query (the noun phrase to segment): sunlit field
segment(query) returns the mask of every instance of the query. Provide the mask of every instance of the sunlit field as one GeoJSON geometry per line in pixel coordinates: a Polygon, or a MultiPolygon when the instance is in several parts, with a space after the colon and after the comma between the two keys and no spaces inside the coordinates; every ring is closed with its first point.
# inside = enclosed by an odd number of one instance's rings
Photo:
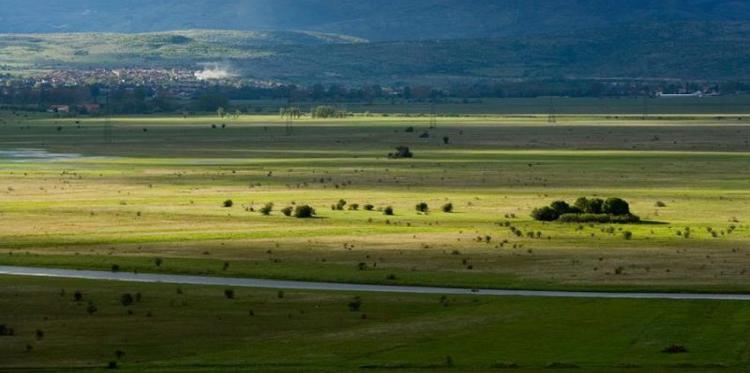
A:
{"type": "Polygon", "coordinates": [[[584,289],[748,292],[750,230],[748,226],[750,131],[745,116],[718,119],[714,116],[643,118],[602,116],[560,116],[554,124],[545,116],[496,116],[449,118],[373,117],[327,120],[300,119],[290,124],[276,116],[208,117],[134,117],[102,120],[6,116],[0,128],[0,216],[1,264],[197,274],[371,283],[538,289],[584,289]],[[628,200],[643,223],[622,225],[542,223],[531,220],[530,211],[560,198],[572,203],[579,196],[618,197],[628,200]],[[316,219],[297,219],[281,214],[285,207],[305,204],[316,208],[316,219]],[[389,159],[386,155],[399,145],[410,146],[414,159],[389,159]],[[417,213],[415,204],[426,201],[430,213],[417,213]],[[259,212],[267,203],[274,203],[270,217],[259,212]],[[455,207],[450,214],[441,210],[448,202],[455,207]],[[382,212],[389,205],[395,210],[392,217],[382,212]],[[331,209],[343,199],[342,211],[331,209]],[[30,154],[29,149],[45,150],[42,154],[30,154]]]}

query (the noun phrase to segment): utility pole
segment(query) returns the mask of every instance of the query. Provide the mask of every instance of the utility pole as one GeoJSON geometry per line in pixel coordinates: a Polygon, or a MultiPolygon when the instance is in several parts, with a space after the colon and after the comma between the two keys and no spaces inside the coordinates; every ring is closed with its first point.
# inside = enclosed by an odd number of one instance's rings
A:
{"type": "Polygon", "coordinates": [[[286,119],[285,128],[285,132],[286,136],[292,136],[293,132],[293,118],[296,112],[291,106],[292,100],[292,91],[293,90],[289,89],[287,100],[286,119]]]}
{"type": "Polygon", "coordinates": [[[553,124],[557,123],[557,117],[556,108],[552,99],[551,98],[549,102],[548,115],[548,122],[549,124],[553,124]]]}

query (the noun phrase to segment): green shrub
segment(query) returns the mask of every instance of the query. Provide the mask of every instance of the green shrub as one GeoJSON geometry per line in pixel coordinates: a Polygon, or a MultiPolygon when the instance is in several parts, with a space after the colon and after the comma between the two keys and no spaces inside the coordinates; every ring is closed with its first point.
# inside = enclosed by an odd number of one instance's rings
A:
{"type": "Polygon", "coordinates": [[[532,215],[533,218],[538,221],[554,221],[558,219],[560,215],[556,210],[550,207],[544,207],[533,210],[532,215]]]}
{"type": "Polygon", "coordinates": [[[574,205],[574,207],[584,213],[591,214],[601,214],[604,202],[602,199],[594,198],[596,199],[587,199],[586,197],[582,197],[577,199],[574,205]]]}
{"type": "Polygon", "coordinates": [[[359,204],[355,203],[348,206],[350,207],[348,209],[351,211],[357,211],[359,208],[359,204]]]}
{"type": "Polygon", "coordinates": [[[619,216],[626,215],[630,214],[630,208],[628,203],[622,199],[618,198],[609,198],[604,202],[603,209],[603,213],[619,216]]]}
{"type": "Polygon", "coordinates": [[[300,205],[295,208],[294,212],[294,216],[297,218],[310,218],[314,217],[316,213],[314,209],[311,206],[307,205],[300,205]]]}
{"type": "Polygon", "coordinates": [[[561,215],[566,214],[571,212],[571,207],[567,202],[563,201],[555,201],[549,206],[559,215],[561,215]]]}
{"type": "Polygon", "coordinates": [[[610,198],[605,201],[597,198],[593,199],[589,199],[585,197],[581,197],[576,200],[573,207],[563,200],[553,202],[550,206],[536,209],[532,211],[532,216],[535,220],[542,221],[554,221],[558,220],[562,222],[577,223],[628,223],[639,222],[640,218],[630,213],[630,208],[627,202],[619,198],[610,198]]]}
{"type": "Polygon", "coordinates": [[[347,205],[347,201],[346,201],[342,199],[340,200],[339,200],[335,206],[335,210],[343,210],[346,205],[347,205]]]}
{"type": "Polygon", "coordinates": [[[235,297],[235,293],[233,289],[226,289],[224,292],[225,298],[228,299],[234,299],[235,297]]]}
{"type": "Polygon", "coordinates": [[[127,307],[131,305],[136,301],[130,293],[126,293],[121,295],[120,302],[123,305],[121,306],[127,307]]]}
{"type": "Polygon", "coordinates": [[[428,204],[424,202],[420,202],[415,207],[417,212],[423,213],[427,213],[429,212],[429,208],[428,204]]]}
{"type": "Polygon", "coordinates": [[[390,216],[394,215],[394,211],[393,207],[389,206],[383,210],[385,216],[386,215],[390,216]]]}
{"type": "Polygon", "coordinates": [[[233,207],[234,204],[232,200],[231,199],[223,202],[223,207],[225,208],[229,208],[233,207]]]}
{"type": "Polygon", "coordinates": [[[281,211],[285,216],[290,217],[292,215],[293,211],[293,207],[287,207],[281,210],[281,211]]]}
{"type": "Polygon", "coordinates": [[[616,216],[604,214],[562,214],[557,220],[564,223],[600,223],[604,224],[609,223],[617,223],[621,224],[632,223],[636,223],[640,221],[640,217],[631,214],[619,216],[616,216]]]}
{"type": "Polygon", "coordinates": [[[351,313],[352,312],[357,312],[361,309],[362,303],[361,299],[358,295],[357,297],[354,297],[354,299],[348,303],[348,307],[351,313]]]}
{"type": "Polygon", "coordinates": [[[448,203],[442,206],[442,211],[445,213],[452,213],[454,208],[453,204],[452,203],[448,203]]]}
{"type": "Polygon", "coordinates": [[[554,210],[560,215],[571,213],[582,213],[583,211],[577,207],[571,206],[566,202],[564,201],[555,201],[549,206],[554,210]]]}
{"type": "Polygon", "coordinates": [[[265,215],[266,216],[270,215],[273,209],[274,205],[273,203],[267,203],[265,206],[260,209],[261,214],[265,215]]]}
{"type": "Polygon", "coordinates": [[[364,206],[364,210],[369,211],[373,211],[375,207],[373,207],[375,206],[371,204],[367,204],[364,206]]]}

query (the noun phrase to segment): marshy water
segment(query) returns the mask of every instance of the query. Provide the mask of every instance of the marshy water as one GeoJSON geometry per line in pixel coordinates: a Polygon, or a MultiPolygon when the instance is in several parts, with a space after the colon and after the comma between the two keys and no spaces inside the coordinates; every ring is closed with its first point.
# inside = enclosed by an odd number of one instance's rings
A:
{"type": "Polygon", "coordinates": [[[80,154],[74,153],[55,153],[42,149],[12,149],[8,150],[0,150],[0,160],[31,161],[42,161],[46,160],[51,161],[55,161],[75,159],[84,157],[80,154]]]}

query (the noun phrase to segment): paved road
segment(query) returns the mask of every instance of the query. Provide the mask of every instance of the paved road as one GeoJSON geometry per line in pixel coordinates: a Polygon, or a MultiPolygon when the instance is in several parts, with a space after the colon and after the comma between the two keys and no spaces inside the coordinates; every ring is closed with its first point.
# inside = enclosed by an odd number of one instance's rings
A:
{"type": "Polygon", "coordinates": [[[355,292],[397,293],[418,294],[459,295],[492,296],[508,297],[512,296],[523,297],[580,298],[637,299],[719,300],[750,301],[750,294],[645,293],[589,292],[540,291],[485,289],[479,290],[472,289],[428,287],[374,285],[271,280],[244,278],[233,278],[156,274],[78,270],[0,266],[0,275],[11,275],[62,278],[150,283],[163,283],[187,285],[199,285],[296,290],[309,290],[355,292]]]}

